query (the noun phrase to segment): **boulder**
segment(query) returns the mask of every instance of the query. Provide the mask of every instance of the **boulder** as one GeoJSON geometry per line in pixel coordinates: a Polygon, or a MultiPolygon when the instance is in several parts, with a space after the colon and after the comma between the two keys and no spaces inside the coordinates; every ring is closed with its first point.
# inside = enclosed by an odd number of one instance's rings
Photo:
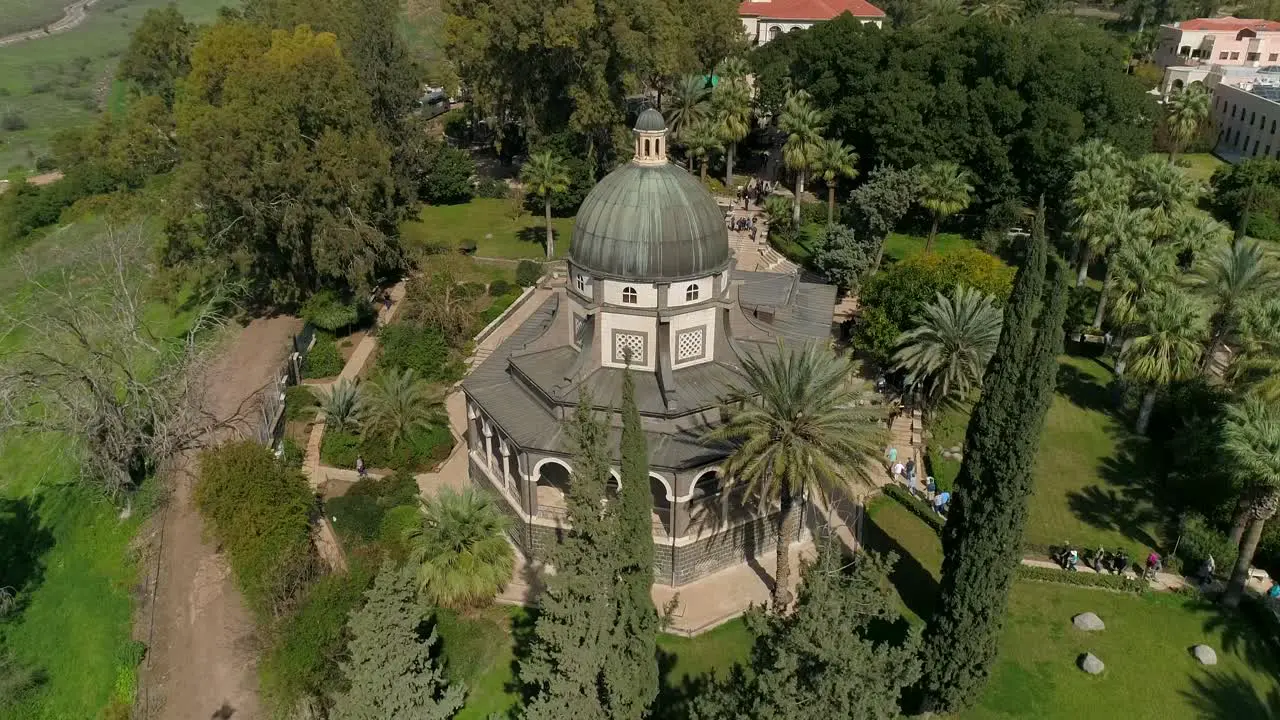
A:
{"type": "Polygon", "coordinates": [[[961,447],[957,445],[958,446],[953,446],[949,449],[951,453],[956,454],[961,452],[961,447]]]}
{"type": "Polygon", "coordinates": [[[1104,671],[1105,667],[1104,663],[1098,658],[1091,653],[1086,653],[1079,658],[1079,665],[1081,669],[1087,673],[1094,675],[1100,674],[1104,671]]]}
{"type": "Polygon", "coordinates": [[[1192,652],[1196,659],[1203,665],[1217,665],[1217,660],[1216,651],[1212,648],[1204,644],[1200,644],[1192,647],[1192,652]]]}
{"type": "Polygon", "coordinates": [[[1105,629],[1105,624],[1094,612],[1084,612],[1073,617],[1072,622],[1075,628],[1084,631],[1100,631],[1105,629]]]}

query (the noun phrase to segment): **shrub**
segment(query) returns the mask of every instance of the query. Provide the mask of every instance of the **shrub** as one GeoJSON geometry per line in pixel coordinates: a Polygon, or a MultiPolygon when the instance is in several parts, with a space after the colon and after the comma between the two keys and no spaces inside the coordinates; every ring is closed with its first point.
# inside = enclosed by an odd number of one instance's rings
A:
{"type": "Polygon", "coordinates": [[[508,294],[513,289],[511,283],[503,279],[497,279],[490,283],[488,287],[488,294],[493,297],[496,297],[508,294]]]}
{"type": "Polygon", "coordinates": [[[291,437],[285,437],[282,442],[281,462],[291,468],[301,468],[305,460],[305,449],[300,445],[291,437]]]}
{"type": "Polygon", "coordinates": [[[482,327],[486,326],[491,322],[500,316],[519,298],[520,293],[516,292],[512,292],[504,296],[495,298],[491,304],[483,311],[480,314],[478,322],[482,327]]]}
{"type": "Polygon", "coordinates": [[[497,179],[485,177],[481,179],[477,184],[475,190],[475,196],[480,198],[501,199],[507,198],[510,189],[506,182],[497,179]]]}
{"type": "Polygon", "coordinates": [[[452,382],[460,379],[464,371],[463,365],[452,357],[452,353],[445,337],[437,328],[427,328],[397,322],[383,328],[380,334],[380,350],[378,365],[380,369],[401,370],[410,369],[425,380],[439,382],[452,382]]]}
{"type": "Polygon", "coordinates": [[[314,498],[306,479],[298,470],[278,462],[271,451],[255,442],[246,440],[227,444],[201,454],[200,474],[195,493],[196,501],[213,535],[226,554],[233,573],[248,605],[261,617],[278,616],[289,607],[314,571],[314,558],[310,536],[314,498]]]}
{"type": "Polygon", "coordinates": [[[1149,589],[1148,583],[1140,578],[1131,578],[1124,575],[1100,574],[1081,572],[1072,572],[1056,568],[1046,568],[1019,564],[1016,570],[1016,575],[1019,579],[1107,589],[1141,594],[1149,589]]]}
{"type": "Polygon", "coordinates": [[[477,250],[478,246],[475,240],[466,239],[459,242],[458,247],[459,252],[465,255],[473,255],[477,250]]]}
{"type": "Polygon", "coordinates": [[[407,533],[413,529],[421,526],[423,517],[418,503],[399,505],[388,510],[384,515],[378,533],[378,542],[390,557],[398,561],[404,560],[409,552],[409,544],[406,538],[407,533]]]}
{"type": "Polygon", "coordinates": [[[341,373],[345,364],[333,337],[325,333],[317,333],[315,343],[305,358],[303,376],[309,379],[333,377],[341,373]]]}
{"type": "Polygon", "coordinates": [[[1214,558],[1217,574],[1222,575],[1230,572],[1236,561],[1238,548],[1232,544],[1226,534],[1218,530],[1199,513],[1189,513],[1180,530],[1177,558],[1184,574],[1197,574],[1200,570],[1201,566],[1211,554],[1214,558]]]}
{"type": "Polygon", "coordinates": [[[361,452],[360,447],[361,437],[353,433],[339,430],[326,429],[321,446],[321,461],[326,465],[344,468],[354,468],[358,457],[361,452]]]}
{"type": "Polygon", "coordinates": [[[817,224],[824,227],[827,223],[827,206],[825,202],[817,202],[815,203],[802,203],[801,208],[801,224],[817,224]]]}
{"type": "Polygon", "coordinates": [[[541,263],[531,260],[521,260],[517,266],[516,273],[516,283],[522,287],[530,287],[536,285],[539,281],[542,275],[542,267],[541,263]]]}
{"type": "Polygon", "coordinates": [[[301,315],[318,328],[334,333],[371,320],[374,315],[372,305],[350,297],[342,297],[330,290],[323,290],[312,295],[301,308],[301,315]]]}
{"type": "Polygon", "coordinates": [[[417,506],[418,486],[412,475],[397,473],[380,479],[369,477],[360,480],[342,496],[331,499],[326,504],[326,513],[337,518],[335,526],[344,538],[366,542],[371,541],[379,537],[385,513],[393,507],[404,505],[417,506]]]}
{"type": "Polygon", "coordinates": [[[420,186],[420,199],[430,204],[462,204],[471,200],[473,193],[471,178],[475,171],[475,165],[469,153],[443,143],[428,161],[430,166],[423,175],[420,186]]]}
{"type": "Polygon", "coordinates": [[[882,488],[885,495],[897,501],[916,516],[923,520],[936,532],[940,535],[945,524],[945,520],[934,512],[926,503],[910,494],[907,490],[896,484],[890,484],[882,488]]]}
{"type": "Polygon", "coordinates": [[[6,113],[0,117],[0,129],[7,131],[20,131],[27,128],[28,124],[25,118],[20,112],[14,110],[6,113]]]}
{"type": "Polygon", "coordinates": [[[353,562],[348,572],[324,576],[309,590],[296,611],[282,626],[274,642],[262,658],[259,674],[264,699],[275,718],[291,716],[299,701],[308,696],[323,698],[341,684],[341,674],[338,664],[346,643],[344,628],[349,613],[360,605],[363,592],[368,588],[373,576],[370,566],[362,562],[353,562]]]}
{"type": "Polygon", "coordinates": [[[315,410],[320,404],[312,389],[304,385],[296,385],[285,388],[285,415],[288,422],[304,418],[310,419],[314,417],[315,410]]]}
{"type": "Polygon", "coordinates": [[[57,168],[57,161],[53,156],[47,155],[41,155],[36,158],[35,165],[35,169],[39,172],[48,172],[57,168]]]}

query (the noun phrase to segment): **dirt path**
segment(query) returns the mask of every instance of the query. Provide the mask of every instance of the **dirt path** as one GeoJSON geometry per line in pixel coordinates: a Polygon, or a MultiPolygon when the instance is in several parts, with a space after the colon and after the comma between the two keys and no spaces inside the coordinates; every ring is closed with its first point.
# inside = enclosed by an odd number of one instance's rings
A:
{"type": "MultiPolygon", "coordinates": [[[[202,537],[202,521],[192,502],[194,456],[178,462],[170,480],[170,500],[149,541],[151,551],[144,566],[147,573],[145,598],[135,635],[150,647],[141,672],[138,707],[144,720],[204,720],[211,717],[253,720],[262,716],[257,691],[256,663],[260,647],[253,621],[232,583],[226,563],[202,537]]],[[[254,321],[230,338],[209,375],[207,400],[220,419],[229,420],[240,410],[254,411],[247,401],[272,380],[286,353],[286,342],[301,326],[296,318],[280,317],[254,321]]]]}
{"type": "Polygon", "coordinates": [[[0,37],[0,47],[6,46],[63,32],[74,28],[83,22],[88,16],[88,8],[98,0],[77,0],[65,7],[63,17],[56,21],[45,26],[0,37]]]}

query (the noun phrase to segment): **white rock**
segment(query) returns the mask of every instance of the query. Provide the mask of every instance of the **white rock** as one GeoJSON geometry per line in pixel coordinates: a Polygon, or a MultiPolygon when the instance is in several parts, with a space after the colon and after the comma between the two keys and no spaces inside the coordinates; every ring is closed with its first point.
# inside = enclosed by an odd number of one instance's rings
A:
{"type": "Polygon", "coordinates": [[[1075,628],[1084,631],[1100,631],[1105,629],[1105,624],[1094,612],[1085,612],[1073,617],[1072,622],[1075,628]]]}
{"type": "Polygon", "coordinates": [[[1217,660],[1216,651],[1212,648],[1203,644],[1193,646],[1192,653],[1202,665],[1217,665],[1217,660]]]}
{"type": "Polygon", "coordinates": [[[1098,658],[1091,653],[1086,653],[1080,660],[1080,668],[1087,673],[1094,675],[1100,674],[1104,671],[1105,667],[1104,663],[1098,658]]]}

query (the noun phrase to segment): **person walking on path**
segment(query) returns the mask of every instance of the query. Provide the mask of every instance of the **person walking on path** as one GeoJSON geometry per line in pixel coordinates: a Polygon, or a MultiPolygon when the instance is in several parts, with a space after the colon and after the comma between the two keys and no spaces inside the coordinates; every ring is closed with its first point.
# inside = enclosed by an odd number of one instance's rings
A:
{"type": "Polygon", "coordinates": [[[936,495],[933,501],[933,506],[936,513],[941,516],[945,516],[950,498],[950,493],[945,491],[936,495]]]}
{"type": "Polygon", "coordinates": [[[900,483],[903,479],[905,468],[903,464],[897,461],[892,467],[892,475],[894,480],[900,483]]]}
{"type": "Polygon", "coordinates": [[[359,478],[364,479],[367,473],[365,463],[362,456],[358,456],[356,462],[356,470],[359,478]]]}

